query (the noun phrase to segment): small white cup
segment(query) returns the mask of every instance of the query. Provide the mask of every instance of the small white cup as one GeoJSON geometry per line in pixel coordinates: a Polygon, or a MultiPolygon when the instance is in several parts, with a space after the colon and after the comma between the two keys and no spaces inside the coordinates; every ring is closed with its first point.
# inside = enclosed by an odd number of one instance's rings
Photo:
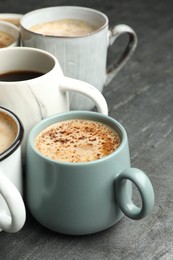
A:
{"type": "Polygon", "coordinates": [[[6,46],[5,47],[5,48],[14,47],[19,45],[20,33],[20,31],[18,27],[11,23],[3,21],[0,20],[0,31],[6,33],[7,33],[13,37],[14,41],[10,44],[6,46]]]}
{"type": "MultiPolygon", "coordinates": [[[[0,231],[4,230],[4,231],[12,233],[19,231],[23,226],[25,222],[26,217],[26,213],[24,203],[22,197],[22,190],[23,186],[22,179],[22,173],[21,150],[21,144],[23,137],[23,127],[19,119],[15,114],[8,110],[0,107],[0,113],[10,118],[9,119],[9,124],[15,124],[17,128],[17,133],[15,138],[12,144],[0,154],[0,231]]],[[[1,120],[6,120],[2,117],[0,120],[0,127],[2,123],[1,120]]],[[[0,137],[0,146],[1,144],[1,135],[0,137]]]]}

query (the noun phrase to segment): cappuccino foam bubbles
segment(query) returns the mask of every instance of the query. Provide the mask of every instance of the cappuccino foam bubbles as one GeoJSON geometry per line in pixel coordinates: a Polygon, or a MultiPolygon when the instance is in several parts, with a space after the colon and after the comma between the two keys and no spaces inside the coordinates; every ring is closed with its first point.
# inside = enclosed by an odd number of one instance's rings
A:
{"type": "Polygon", "coordinates": [[[72,37],[86,35],[96,30],[96,27],[84,21],[76,19],[60,19],[62,20],[49,21],[51,22],[46,22],[32,26],[30,29],[31,31],[45,35],[60,36],[65,36],[72,37]]]}
{"type": "Polygon", "coordinates": [[[0,112],[0,153],[4,152],[6,150],[11,146],[15,139],[17,135],[17,126],[11,118],[11,117],[4,113],[0,112]]]}
{"type": "Polygon", "coordinates": [[[56,123],[46,128],[41,132],[37,135],[35,142],[35,146],[37,150],[45,156],[54,160],[57,160],[75,163],[82,162],[86,162],[100,159],[110,154],[115,151],[120,144],[120,138],[117,132],[108,126],[102,123],[94,121],[81,119],[74,119],[56,123]]]}

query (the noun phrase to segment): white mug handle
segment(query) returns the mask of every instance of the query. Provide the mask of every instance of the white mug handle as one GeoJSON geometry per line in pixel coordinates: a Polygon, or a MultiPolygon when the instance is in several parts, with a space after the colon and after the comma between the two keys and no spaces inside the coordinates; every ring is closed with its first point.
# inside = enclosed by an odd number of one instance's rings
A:
{"type": "Polygon", "coordinates": [[[98,90],[93,86],[88,83],[75,79],[67,77],[63,76],[65,77],[62,77],[62,80],[60,84],[60,89],[63,91],[74,91],[84,95],[92,99],[94,102],[99,112],[103,114],[108,115],[108,107],[105,99],[99,90],[98,90]]]}
{"type": "Polygon", "coordinates": [[[117,62],[109,66],[108,66],[107,70],[105,86],[109,84],[114,77],[122,68],[127,62],[131,57],[135,50],[137,45],[137,36],[134,30],[129,26],[124,24],[122,24],[115,26],[109,30],[109,43],[108,47],[112,45],[118,37],[124,34],[128,34],[129,36],[129,40],[127,45],[124,51],[117,61],[117,62]]]}
{"type": "Polygon", "coordinates": [[[0,207],[0,229],[1,229],[7,232],[12,233],[18,232],[23,226],[25,222],[26,218],[26,212],[23,200],[18,190],[17,189],[8,178],[4,175],[2,171],[0,169],[0,193],[4,199],[8,207],[11,216],[3,209],[1,209],[1,204],[0,207]]]}

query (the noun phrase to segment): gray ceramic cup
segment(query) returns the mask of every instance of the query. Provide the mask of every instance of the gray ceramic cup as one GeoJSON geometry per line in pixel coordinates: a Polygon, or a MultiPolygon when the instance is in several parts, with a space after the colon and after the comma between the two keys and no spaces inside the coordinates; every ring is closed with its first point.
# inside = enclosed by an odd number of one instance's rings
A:
{"type": "MultiPolygon", "coordinates": [[[[105,14],[94,9],[78,6],[56,6],[34,10],[24,15],[21,20],[21,37],[23,46],[38,48],[45,50],[53,54],[58,60],[65,76],[66,76],[81,80],[91,84],[97,88],[101,93],[105,85],[107,85],[124,66],[129,60],[135,51],[137,44],[137,36],[134,30],[130,26],[123,24],[118,24],[109,29],[109,22],[108,18],[105,14]],[[40,33],[36,33],[31,30],[32,26],[46,22],[62,19],[70,19],[68,18],[78,19],[89,23],[97,27],[97,29],[91,33],[80,36],[75,36],[71,37],[65,36],[58,36],[44,35],[40,33]],[[119,50],[119,59],[115,58],[113,64],[107,64],[107,55],[110,45],[114,49],[116,49],[116,39],[125,34],[129,37],[127,45],[122,54],[119,50]]],[[[70,104],[72,110],[90,110],[95,105],[92,101],[86,97],[84,97],[79,93],[70,93],[70,104]]]]}
{"type": "Polygon", "coordinates": [[[30,210],[35,219],[44,226],[50,229],[61,233],[73,235],[80,235],[89,234],[105,230],[120,220],[124,214],[131,219],[138,220],[143,218],[151,212],[154,204],[154,193],[152,185],[150,181],[144,172],[136,168],[131,168],[127,134],[125,130],[121,124],[112,118],[99,113],[82,111],[73,111],[50,117],[42,121],[35,126],[30,133],[28,141],[27,154],[27,202],[30,210]],[[98,121],[106,124],[116,130],[120,135],[121,143],[117,150],[111,154],[101,159],[89,162],[81,163],[72,163],[56,161],[47,158],[35,149],[34,144],[35,139],[39,132],[53,123],[76,118],[98,121]],[[136,206],[132,200],[132,182],[138,188],[142,203],[140,207],[136,206]]]}

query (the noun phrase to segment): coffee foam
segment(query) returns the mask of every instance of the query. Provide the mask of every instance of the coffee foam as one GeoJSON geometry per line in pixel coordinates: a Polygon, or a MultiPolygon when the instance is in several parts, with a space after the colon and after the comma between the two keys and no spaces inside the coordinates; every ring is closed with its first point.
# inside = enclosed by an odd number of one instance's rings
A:
{"type": "Polygon", "coordinates": [[[6,18],[0,17],[0,20],[3,21],[11,23],[19,27],[20,25],[20,19],[18,18],[6,18]]]}
{"type": "Polygon", "coordinates": [[[1,31],[0,32],[0,48],[3,48],[8,46],[12,44],[15,40],[13,36],[5,32],[1,31]]]}
{"type": "Polygon", "coordinates": [[[120,144],[120,138],[117,132],[103,123],[87,120],[77,119],[69,120],[53,124],[42,131],[37,137],[35,141],[35,146],[37,150],[45,156],[54,160],[60,160],[68,162],[86,162],[96,160],[106,156],[115,151],[120,144]]]}
{"type": "Polygon", "coordinates": [[[96,27],[84,21],[75,19],[64,19],[60,20],[57,20],[43,23],[35,25],[30,28],[31,31],[43,34],[44,35],[63,36],[70,36],[70,37],[86,35],[96,30],[96,27]]]}
{"type": "Polygon", "coordinates": [[[4,113],[0,112],[0,153],[4,152],[6,150],[11,146],[15,139],[17,135],[17,126],[13,120],[12,121],[11,117],[4,113]]]}

